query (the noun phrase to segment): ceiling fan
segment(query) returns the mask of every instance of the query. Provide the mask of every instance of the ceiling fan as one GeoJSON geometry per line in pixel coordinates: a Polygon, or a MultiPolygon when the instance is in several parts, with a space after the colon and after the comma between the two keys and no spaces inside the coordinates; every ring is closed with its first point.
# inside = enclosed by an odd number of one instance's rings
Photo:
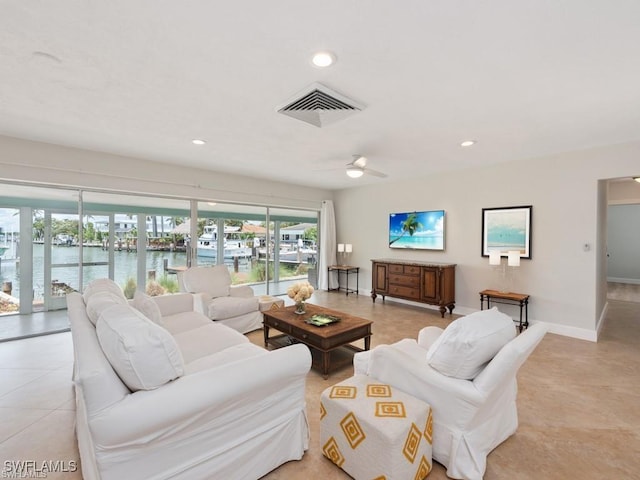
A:
{"type": "Polygon", "coordinates": [[[361,177],[364,173],[371,175],[383,178],[387,177],[386,174],[376,170],[371,169],[366,167],[367,163],[367,158],[361,155],[353,155],[353,161],[346,165],[346,173],[349,177],[353,178],[357,178],[361,177]]]}

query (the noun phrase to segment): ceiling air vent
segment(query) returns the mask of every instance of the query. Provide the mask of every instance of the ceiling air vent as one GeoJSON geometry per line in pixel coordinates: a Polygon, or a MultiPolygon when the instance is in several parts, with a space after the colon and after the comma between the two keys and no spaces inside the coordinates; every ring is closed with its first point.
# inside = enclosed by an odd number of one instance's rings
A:
{"type": "Polygon", "coordinates": [[[353,100],[338,93],[319,83],[314,83],[296,95],[282,106],[277,108],[278,112],[319,127],[338,121],[364,109],[364,107],[353,100]]]}

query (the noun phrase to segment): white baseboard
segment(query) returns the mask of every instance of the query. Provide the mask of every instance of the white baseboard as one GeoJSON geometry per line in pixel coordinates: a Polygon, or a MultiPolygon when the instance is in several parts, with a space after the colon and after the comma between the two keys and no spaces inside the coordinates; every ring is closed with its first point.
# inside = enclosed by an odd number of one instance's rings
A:
{"type": "MultiPolygon", "coordinates": [[[[604,321],[608,308],[608,303],[607,303],[598,322],[598,330],[592,330],[554,323],[538,321],[534,319],[529,319],[530,325],[537,323],[542,323],[546,325],[548,329],[548,333],[552,333],[582,340],[597,342],[599,333],[604,325],[604,321]]],[[[427,309],[439,310],[439,307],[388,296],[386,301],[414,306],[427,309]]],[[[454,314],[463,315],[468,315],[472,313],[480,311],[479,309],[455,305],[454,314]]]]}
{"type": "Polygon", "coordinates": [[[545,322],[538,322],[534,321],[530,324],[537,323],[544,323],[548,329],[548,333],[552,333],[573,338],[595,342],[597,342],[598,331],[592,330],[553,323],[545,322]]]}

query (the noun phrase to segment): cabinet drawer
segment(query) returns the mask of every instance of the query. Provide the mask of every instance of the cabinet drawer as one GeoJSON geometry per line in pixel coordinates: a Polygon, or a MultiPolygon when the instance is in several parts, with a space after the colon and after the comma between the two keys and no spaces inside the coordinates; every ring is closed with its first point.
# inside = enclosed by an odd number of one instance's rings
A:
{"type": "Polygon", "coordinates": [[[415,288],[404,286],[390,285],[389,294],[393,295],[400,296],[412,299],[419,299],[420,295],[419,292],[419,288],[415,288]]]}
{"type": "Polygon", "coordinates": [[[263,322],[266,326],[277,329],[278,330],[283,333],[290,334],[291,332],[291,326],[285,323],[272,318],[268,318],[264,317],[263,322]]]}
{"type": "Polygon", "coordinates": [[[390,273],[394,273],[403,274],[404,272],[404,266],[402,265],[394,264],[390,264],[388,265],[389,271],[390,273]]]}
{"type": "Polygon", "coordinates": [[[415,287],[419,287],[419,277],[417,276],[400,275],[392,274],[389,278],[389,282],[392,286],[397,285],[415,287]]]}
{"type": "Polygon", "coordinates": [[[420,271],[420,267],[419,266],[409,265],[405,265],[403,270],[405,274],[415,275],[419,275],[420,271]]]}
{"type": "Polygon", "coordinates": [[[290,334],[295,338],[304,342],[308,342],[313,345],[314,343],[318,346],[320,340],[319,337],[305,330],[292,326],[290,330],[290,334]]]}

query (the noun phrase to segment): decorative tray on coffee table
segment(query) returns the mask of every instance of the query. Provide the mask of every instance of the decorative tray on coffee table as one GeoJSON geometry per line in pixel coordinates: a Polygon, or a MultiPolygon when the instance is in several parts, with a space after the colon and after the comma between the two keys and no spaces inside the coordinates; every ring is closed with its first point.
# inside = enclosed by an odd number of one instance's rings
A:
{"type": "Polygon", "coordinates": [[[307,323],[316,326],[320,327],[335,323],[340,321],[340,318],[336,316],[325,314],[314,314],[309,318],[304,321],[307,323]]]}

